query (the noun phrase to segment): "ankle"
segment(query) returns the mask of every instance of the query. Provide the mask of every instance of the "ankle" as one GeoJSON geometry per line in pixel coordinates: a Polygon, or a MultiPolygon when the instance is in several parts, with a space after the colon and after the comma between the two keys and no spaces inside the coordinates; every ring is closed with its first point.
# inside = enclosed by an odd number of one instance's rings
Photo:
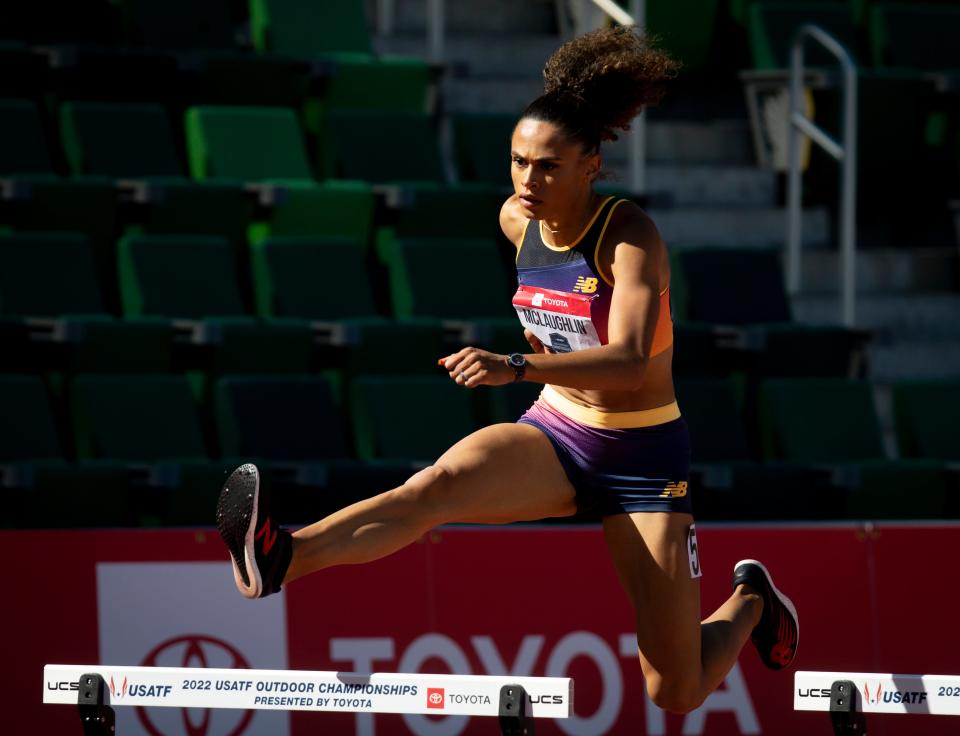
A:
{"type": "Polygon", "coordinates": [[[737,586],[734,594],[742,600],[742,604],[747,608],[753,621],[754,625],[758,624],[762,616],[764,604],[762,596],[753,588],[746,584],[741,584],[737,586]]]}

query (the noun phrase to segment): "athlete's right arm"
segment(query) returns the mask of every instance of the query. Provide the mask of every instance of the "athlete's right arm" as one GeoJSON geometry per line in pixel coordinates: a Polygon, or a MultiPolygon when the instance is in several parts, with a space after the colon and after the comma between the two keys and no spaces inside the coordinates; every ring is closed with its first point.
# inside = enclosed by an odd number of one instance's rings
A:
{"type": "Polygon", "coordinates": [[[528,219],[522,214],[516,193],[504,202],[501,208],[500,215],[500,225],[503,232],[507,238],[515,247],[519,249],[521,239],[528,219]]]}

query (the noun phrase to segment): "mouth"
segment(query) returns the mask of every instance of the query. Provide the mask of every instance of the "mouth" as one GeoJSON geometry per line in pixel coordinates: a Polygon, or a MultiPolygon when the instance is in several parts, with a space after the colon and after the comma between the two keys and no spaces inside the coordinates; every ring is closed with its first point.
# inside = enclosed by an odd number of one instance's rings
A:
{"type": "Polygon", "coordinates": [[[542,200],[536,198],[529,195],[525,195],[521,194],[518,198],[523,205],[528,208],[533,208],[541,204],[542,200]]]}

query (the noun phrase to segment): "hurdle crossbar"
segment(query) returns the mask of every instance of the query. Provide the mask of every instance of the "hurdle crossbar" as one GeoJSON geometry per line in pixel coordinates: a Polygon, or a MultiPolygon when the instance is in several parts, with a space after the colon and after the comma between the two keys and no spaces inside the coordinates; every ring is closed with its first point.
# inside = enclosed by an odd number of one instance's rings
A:
{"type": "Polygon", "coordinates": [[[854,690],[849,704],[851,712],[906,714],[960,715],[960,676],[936,675],[906,675],[869,673],[797,671],[794,678],[794,709],[806,711],[836,711],[838,707],[831,708],[831,693],[834,683],[845,681],[853,682],[854,690]]]}
{"type": "Polygon", "coordinates": [[[506,686],[520,686],[525,694],[526,716],[541,718],[567,718],[572,714],[573,682],[572,678],[375,673],[371,674],[317,671],[73,665],[49,664],[44,667],[43,702],[77,705],[80,677],[85,674],[99,674],[106,685],[104,696],[108,706],[258,709],[482,716],[501,716],[501,690],[506,686]]]}

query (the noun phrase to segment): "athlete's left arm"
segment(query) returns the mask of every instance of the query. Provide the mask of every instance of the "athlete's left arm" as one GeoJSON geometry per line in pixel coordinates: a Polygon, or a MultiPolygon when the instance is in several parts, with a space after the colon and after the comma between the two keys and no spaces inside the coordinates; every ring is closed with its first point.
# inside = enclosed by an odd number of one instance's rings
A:
{"type": "MultiPolygon", "coordinates": [[[[643,381],[659,313],[659,277],[666,249],[654,224],[639,208],[629,208],[608,230],[607,241],[615,244],[609,270],[615,284],[608,321],[608,344],[569,353],[528,354],[525,380],[587,390],[631,391],[639,389],[643,381]]],[[[443,360],[452,378],[470,387],[481,385],[497,385],[513,381],[513,370],[504,362],[504,357],[474,348],[467,348],[443,360]],[[463,378],[456,378],[462,370],[463,378]]]]}

